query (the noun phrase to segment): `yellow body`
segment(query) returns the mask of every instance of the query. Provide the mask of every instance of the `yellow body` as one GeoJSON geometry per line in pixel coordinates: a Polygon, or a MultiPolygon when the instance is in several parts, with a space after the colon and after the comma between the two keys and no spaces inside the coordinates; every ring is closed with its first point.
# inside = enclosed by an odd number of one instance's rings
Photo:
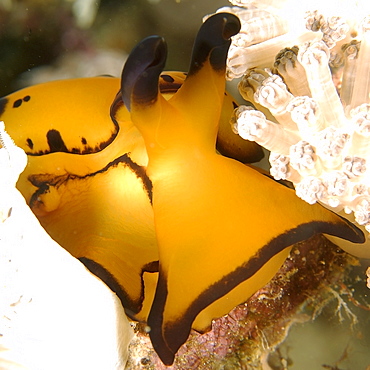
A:
{"type": "MultiPolygon", "coordinates": [[[[120,89],[120,78],[97,77],[51,82],[30,87],[16,92],[0,100],[0,119],[4,121],[8,132],[17,144],[28,153],[28,164],[17,185],[41,223],[54,239],[110,285],[119,295],[129,314],[139,320],[146,320],[152,301],[157,279],[158,254],[150,194],[150,181],[145,172],[148,159],[142,136],[131,121],[130,115],[117,94],[120,89]],[[113,276],[114,283],[118,283],[121,291],[91,266],[84,259],[93,260],[113,276]]],[[[262,150],[253,143],[244,142],[231,132],[228,120],[234,108],[233,100],[228,94],[224,104],[223,131],[220,140],[231,155],[243,160],[258,161],[262,150]]],[[[175,93],[184,81],[186,75],[180,71],[163,73],[160,84],[163,96],[167,99],[175,93]]]]}
{"type": "Polygon", "coordinates": [[[132,87],[124,96],[129,103],[132,120],[143,136],[149,157],[147,172],[153,184],[153,201],[154,219],[159,251],[159,277],[155,296],[148,320],[153,345],[164,363],[171,364],[178,349],[186,340],[192,327],[200,331],[208,330],[212,319],[225,314],[238,304],[243,302],[272,278],[289,253],[291,245],[318,233],[328,233],[360,242],[364,238],[361,232],[335,214],[318,205],[311,206],[296,197],[294,191],[283,186],[238,161],[219,155],[216,150],[216,139],[225,86],[225,64],[220,68],[220,55],[227,51],[229,32],[237,23],[236,18],[229,14],[218,14],[206,21],[202,28],[193,52],[193,64],[185,82],[176,94],[167,101],[156,91],[155,84],[148,79],[157,79],[165,60],[165,44],[158,38],[146,39],[130,56],[125,68],[130,69],[133,61],[141,59],[142,48],[152,50],[152,60],[146,53],[147,63],[134,79],[124,71],[122,84],[131,82],[132,87]]]}
{"type": "Polygon", "coordinates": [[[7,102],[0,119],[4,120],[8,132],[18,145],[28,153],[28,165],[20,177],[17,186],[44,227],[53,238],[77,258],[85,257],[99,263],[115,277],[127,295],[125,305],[132,314],[140,311],[144,295],[141,276],[145,266],[159,260],[153,222],[153,213],[149,197],[142,180],[127,163],[124,158],[115,165],[107,167],[109,163],[125,155],[130,157],[131,161],[145,170],[147,156],[141,135],[131,122],[129,113],[124,108],[120,108],[120,126],[113,124],[109,111],[119,89],[120,79],[107,77],[57,81],[35,86],[21,90],[5,98],[7,102]],[[68,152],[52,152],[47,140],[47,133],[51,130],[59,131],[68,152]],[[30,96],[30,100],[13,109],[14,103],[26,96],[30,96]],[[27,138],[32,140],[33,148],[29,148],[27,138]],[[110,142],[104,147],[101,143],[110,142]]]}

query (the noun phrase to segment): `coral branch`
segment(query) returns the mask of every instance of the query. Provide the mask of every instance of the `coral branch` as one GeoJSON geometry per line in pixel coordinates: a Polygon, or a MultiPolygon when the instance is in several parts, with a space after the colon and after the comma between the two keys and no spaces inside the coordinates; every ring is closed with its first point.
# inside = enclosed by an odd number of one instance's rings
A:
{"type": "Polygon", "coordinates": [[[353,131],[351,146],[349,152],[350,154],[360,156],[358,157],[366,158],[370,156],[370,104],[363,104],[356,108],[351,110],[350,114],[352,118],[351,121],[354,127],[354,133],[353,131]]]}
{"type": "Polygon", "coordinates": [[[237,127],[234,127],[235,131],[243,138],[247,140],[254,141],[268,149],[268,150],[277,152],[288,155],[290,146],[295,144],[300,138],[292,133],[286,131],[279,125],[267,120],[263,113],[257,111],[250,107],[243,106],[238,108],[236,115],[237,119],[237,127]]]}
{"type": "Polygon", "coordinates": [[[287,107],[287,109],[291,114],[292,119],[297,125],[301,136],[311,139],[314,134],[324,129],[325,127],[325,123],[320,114],[319,109],[317,102],[313,99],[306,96],[299,96],[292,99],[287,107]]]}
{"type": "Polygon", "coordinates": [[[362,36],[360,50],[357,61],[356,66],[356,73],[351,102],[350,105],[352,109],[364,103],[369,103],[370,85],[370,62],[369,64],[370,56],[370,15],[363,20],[361,25],[362,31],[362,36]]]}
{"type": "Polygon", "coordinates": [[[359,51],[359,42],[354,40],[350,43],[342,45],[342,50],[344,57],[344,66],[342,78],[342,83],[340,96],[344,107],[348,106],[351,103],[354,86],[356,70],[357,59],[359,51]]]}
{"type": "Polygon", "coordinates": [[[338,167],[342,162],[342,156],[345,146],[349,139],[349,135],[344,132],[343,131],[332,126],[331,126],[318,133],[316,145],[317,153],[321,158],[324,166],[329,169],[334,169],[338,167]]]}
{"type": "Polygon", "coordinates": [[[288,92],[287,88],[279,75],[273,75],[263,80],[256,90],[254,94],[254,100],[269,110],[273,115],[279,122],[283,127],[292,130],[298,129],[295,123],[291,118],[291,114],[286,109],[288,105],[293,98],[292,94],[288,92]]]}
{"type": "Polygon", "coordinates": [[[278,72],[283,78],[286,85],[288,86],[291,93],[296,96],[311,96],[311,94],[308,83],[305,70],[297,58],[298,53],[299,49],[296,45],[292,48],[285,48],[278,53],[275,59],[274,67],[276,68],[278,72]]]}
{"type": "Polygon", "coordinates": [[[327,126],[332,125],[335,127],[343,127],[346,123],[342,105],[336,90],[332,82],[332,76],[328,65],[329,59],[329,50],[323,42],[316,42],[311,44],[307,44],[299,49],[298,59],[305,68],[310,89],[313,99],[315,99],[321,110],[327,126]]]}

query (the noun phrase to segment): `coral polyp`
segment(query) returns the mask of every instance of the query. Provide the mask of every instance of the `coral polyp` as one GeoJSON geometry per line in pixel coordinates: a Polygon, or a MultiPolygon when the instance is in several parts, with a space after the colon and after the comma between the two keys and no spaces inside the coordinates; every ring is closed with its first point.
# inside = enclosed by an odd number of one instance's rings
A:
{"type": "Polygon", "coordinates": [[[337,212],[352,213],[357,223],[370,232],[370,139],[370,64],[370,16],[364,13],[359,17],[361,6],[355,2],[350,2],[352,7],[346,16],[342,5],[323,11],[306,1],[297,6],[297,19],[284,18],[283,4],[271,6],[271,2],[231,1],[236,7],[230,7],[229,11],[239,15],[243,24],[257,23],[254,14],[258,14],[257,10],[264,11],[257,17],[263,31],[255,30],[254,43],[249,46],[240,42],[241,35],[234,40],[230,50],[228,62],[228,79],[242,77],[238,86],[242,97],[254,106],[241,106],[236,109],[232,122],[233,130],[245,139],[255,141],[270,151],[270,173],[277,180],[290,180],[294,185],[298,196],[310,204],[319,202],[337,212]],[[274,27],[270,26],[274,18],[274,27]],[[269,18],[266,13],[272,14],[269,18]]]}

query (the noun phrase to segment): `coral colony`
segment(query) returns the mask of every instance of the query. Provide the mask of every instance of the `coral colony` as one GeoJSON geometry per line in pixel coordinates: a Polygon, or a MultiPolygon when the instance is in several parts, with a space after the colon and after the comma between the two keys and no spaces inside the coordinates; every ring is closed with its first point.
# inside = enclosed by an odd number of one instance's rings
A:
{"type": "MultiPolygon", "coordinates": [[[[228,79],[242,78],[238,86],[241,95],[256,107],[240,106],[236,111],[232,124],[234,132],[248,140],[255,141],[270,151],[270,173],[277,179],[289,180],[294,184],[297,196],[312,204],[318,201],[338,212],[342,210],[347,214],[353,213],[356,222],[370,232],[370,140],[370,104],[369,100],[370,78],[370,5],[348,0],[344,10],[344,2],[337,2],[331,6],[331,15],[328,11],[312,10],[312,1],[300,4],[283,1],[244,1],[230,0],[234,7],[223,8],[217,11],[228,11],[236,14],[242,21],[242,32],[234,37],[228,60],[228,79]],[[336,11],[343,16],[336,16],[336,11]]],[[[329,2],[324,3],[330,9],[329,2]]]]}

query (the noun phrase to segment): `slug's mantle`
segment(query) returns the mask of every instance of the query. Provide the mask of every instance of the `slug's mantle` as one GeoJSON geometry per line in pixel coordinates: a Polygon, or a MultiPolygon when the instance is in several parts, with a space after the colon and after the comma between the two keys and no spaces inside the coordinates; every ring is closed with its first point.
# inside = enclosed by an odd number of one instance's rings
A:
{"type": "MultiPolygon", "coordinates": [[[[303,1],[298,4],[287,1],[273,2],[274,6],[268,6],[268,2],[231,1],[234,5],[245,6],[228,8],[230,12],[238,14],[242,21],[242,30],[250,24],[259,24],[254,41],[250,44],[241,41],[241,37],[234,39],[228,61],[228,75],[230,79],[243,76],[239,84],[239,90],[242,96],[259,110],[244,105],[236,109],[232,125],[235,132],[245,139],[255,141],[270,151],[270,173],[278,180],[290,180],[294,185],[298,196],[310,204],[319,202],[357,223],[365,230],[370,231],[370,99],[370,10],[368,4],[353,1],[318,4],[303,1]],[[284,8],[289,15],[295,14],[294,19],[284,16],[284,8]],[[267,30],[264,36],[260,30],[267,30]]],[[[346,250],[360,257],[370,257],[370,247],[341,244],[346,250]]]]}
{"type": "Polygon", "coordinates": [[[269,281],[285,259],[294,243],[305,240],[318,233],[325,233],[358,242],[364,242],[363,233],[350,223],[319,205],[308,205],[298,199],[291,190],[238,161],[217,154],[215,146],[220,107],[224,95],[226,58],[230,42],[229,38],[239,31],[240,26],[238,18],[229,13],[219,13],[207,19],[199,31],[194,46],[188,75],[181,88],[167,101],[158,90],[159,79],[165,64],[167,50],[164,40],[156,35],[145,39],[131,51],[122,73],[121,89],[123,101],[130,111],[132,121],[143,136],[149,159],[147,173],[153,184],[153,210],[159,258],[159,273],[155,294],[148,318],[149,334],[155,350],[166,365],[171,365],[179,348],[187,340],[191,327],[201,332],[207,331],[213,319],[227,313],[269,281]],[[232,253],[224,253],[227,245],[232,253]]]}

